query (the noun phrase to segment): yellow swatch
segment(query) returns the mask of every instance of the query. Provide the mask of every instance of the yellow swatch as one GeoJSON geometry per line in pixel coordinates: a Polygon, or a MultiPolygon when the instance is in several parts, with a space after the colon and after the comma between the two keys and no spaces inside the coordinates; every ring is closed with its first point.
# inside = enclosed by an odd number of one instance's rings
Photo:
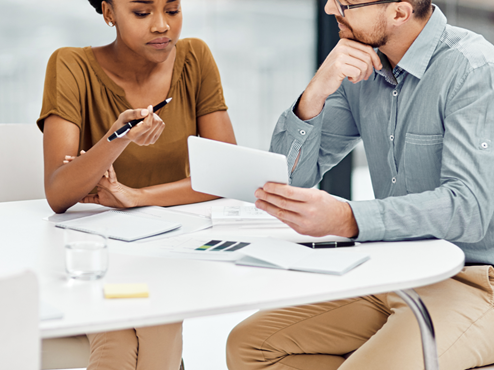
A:
{"type": "Polygon", "coordinates": [[[105,298],[109,299],[122,298],[145,298],[149,297],[149,290],[147,284],[105,284],[104,289],[104,294],[105,298]]]}

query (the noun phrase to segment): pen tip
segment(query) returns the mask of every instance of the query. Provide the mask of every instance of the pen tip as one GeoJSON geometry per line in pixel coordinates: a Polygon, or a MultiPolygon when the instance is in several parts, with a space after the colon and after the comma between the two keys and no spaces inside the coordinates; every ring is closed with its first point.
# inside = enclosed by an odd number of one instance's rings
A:
{"type": "Polygon", "coordinates": [[[172,99],[173,98],[168,98],[167,100],[166,98],[166,103],[169,103],[172,99]]]}

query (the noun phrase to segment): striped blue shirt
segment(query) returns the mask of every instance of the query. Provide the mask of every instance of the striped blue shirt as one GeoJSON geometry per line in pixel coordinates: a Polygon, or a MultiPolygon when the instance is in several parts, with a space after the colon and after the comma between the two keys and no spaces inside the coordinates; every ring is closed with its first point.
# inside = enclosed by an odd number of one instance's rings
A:
{"type": "Polygon", "coordinates": [[[291,185],[311,187],[318,183],[324,174],[350,152],[361,139],[364,144],[376,200],[350,202],[359,230],[358,241],[399,240],[430,238],[447,239],[462,248],[469,263],[494,264],[494,47],[481,36],[467,30],[447,25],[445,16],[436,6],[433,14],[425,27],[393,71],[385,55],[379,53],[385,67],[366,80],[354,85],[346,79],[337,92],[328,97],[322,113],[308,121],[302,121],[293,112],[293,106],[281,115],[272,138],[271,151],[287,154],[290,170],[301,151],[299,163],[291,176],[291,185]]]}

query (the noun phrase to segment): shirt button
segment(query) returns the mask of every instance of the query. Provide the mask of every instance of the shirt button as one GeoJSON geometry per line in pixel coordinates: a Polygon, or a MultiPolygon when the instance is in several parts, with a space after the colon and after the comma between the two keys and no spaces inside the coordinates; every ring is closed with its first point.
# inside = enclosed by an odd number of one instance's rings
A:
{"type": "Polygon", "coordinates": [[[394,139],[394,135],[390,135],[390,140],[393,141],[394,139]]]}
{"type": "Polygon", "coordinates": [[[481,144],[481,147],[484,149],[486,149],[490,146],[485,142],[481,144]]]}
{"type": "Polygon", "coordinates": [[[398,96],[398,91],[394,90],[393,92],[393,96],[396,97],[398,96]]]}
{"type": "Polygon", "coordinates": [[[395,184],[396,184],[397,180],[394,176],[392,179],[392,183],[395,184]]]}
{"type": "Polygon", "coordinates": [[[303,136],[306,135],[306,131],[304,130],[300,130],[300,134],[303,136]]]}

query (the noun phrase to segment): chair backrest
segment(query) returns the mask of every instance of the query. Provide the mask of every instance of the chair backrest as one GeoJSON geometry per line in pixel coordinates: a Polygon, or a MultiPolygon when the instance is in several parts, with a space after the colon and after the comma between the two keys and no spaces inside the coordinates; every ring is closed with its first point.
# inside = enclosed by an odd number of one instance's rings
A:
{"type": "Polygon", "coordinates": [[[45,198],[44,190],[43,169],[43,157],[42,134],[35,124],[0,124],[0,202],[22,200],[36,199],[45,198]]]}
{"type": "Polygon", "coordinates": [[[34,273],[27,271],[16,271],[8,273],[0,273],[0,295],[1,299],[0,308],[0,326],[2,335],[0,337],[0,369],[8,369],[37,370],[40,368],[40,346],[38,288],[38,284],[34,273]]]}

